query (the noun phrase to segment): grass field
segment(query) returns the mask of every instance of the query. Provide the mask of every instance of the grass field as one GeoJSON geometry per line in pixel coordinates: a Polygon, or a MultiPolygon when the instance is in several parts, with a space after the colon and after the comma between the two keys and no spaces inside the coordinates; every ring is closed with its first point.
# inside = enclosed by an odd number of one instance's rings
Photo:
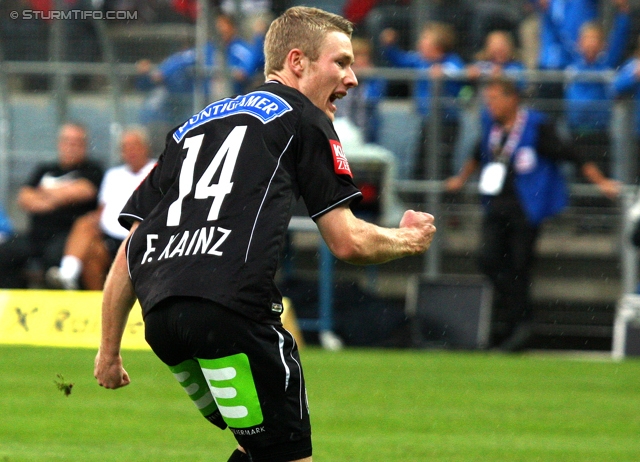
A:
{"type": "MultiPolygon", "coordinates": [[[[640,362],[629,360],[621,363],[549,354],[511,355],[424,351],[346,350],[335,354],[309,347],[302,352],[307,381],[314,433],[314,462],[343,461],[545,461],[640,461],[640,362]]],[[[0,346],[0,462],[69,461],[89,462],[140,461],[226,461],[235,444],[230,433],[219,431],[204,420],[164,366],[148,351],[126,351],[124,363],[132,378],[132,385],[115,391],[98,388],[92,376],[93,350],[0,346]],[[53,383],[59,373],[75,386],[67,398],[53,383]]]]}

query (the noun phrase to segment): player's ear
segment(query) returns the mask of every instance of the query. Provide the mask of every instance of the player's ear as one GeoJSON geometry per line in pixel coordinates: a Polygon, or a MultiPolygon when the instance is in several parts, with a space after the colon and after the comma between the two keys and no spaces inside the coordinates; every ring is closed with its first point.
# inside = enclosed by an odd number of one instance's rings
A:
{"type": "Polygon", "coordinates": [[[286,61],[287,65],[290,69],[297,77],[301,77],[304,71],[307,66],[308,59],[305,55],[300,49],[295,48],[290,50],[287,56],[286,61]]]}

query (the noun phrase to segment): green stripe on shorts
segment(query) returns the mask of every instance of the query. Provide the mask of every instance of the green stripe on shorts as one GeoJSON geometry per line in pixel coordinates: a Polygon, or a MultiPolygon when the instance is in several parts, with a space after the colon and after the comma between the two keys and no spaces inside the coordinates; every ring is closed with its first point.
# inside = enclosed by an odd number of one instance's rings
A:
{"type": "Polygon", "coordinates": [[[244,353],[234,355],[216,359],[203,359],[197,358],[219,410],[225,421],[231,428],[247,428],[262,424],[263,416],[248,358],[244,353]]]}
{"type": "Polygon", "coordinates": [[[216,404],[208,386],[208,382],[205,378],[199,365],[195,360],[187,360],[177,365],[168,367],[189,396],[203,416],[207,417],[216,411],[216,404]]]}

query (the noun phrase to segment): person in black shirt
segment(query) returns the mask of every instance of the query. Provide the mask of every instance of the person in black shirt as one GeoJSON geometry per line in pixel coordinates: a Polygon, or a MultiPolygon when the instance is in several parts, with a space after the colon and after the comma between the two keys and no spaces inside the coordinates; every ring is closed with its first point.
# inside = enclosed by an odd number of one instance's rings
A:
{"type": "Polygon", "coordinates": [[[447,180],[446,190],[459,191],[471,174],[481,167],[479,186],[485,211],[481,232],[480,269],[493,283],[496,299],[507,312],[508,334],[499,347],[506,351],[519,351],[526,347],[532,336],[529,294],[530,278],[539,227],[543,220],[560,212],[566,205],[568,196],[559,165],[562,160],[579,164],[583,175],[598,187],[603,194],[612,199],[618,195],[621,184],[604,176],[595,163],[582,161],[576,151],[559,138],[552,120],[541,113],[524,107],[520,101],[517,84],[505,78],[499,78],[489,82],[485,88],[484,95],[489,114],[483,122],[483,137],[472,158],[464,165],[459,174],[447,180]]]}
{"type": "Polygon", "coordinates": [[[146,339],[156,354],[166,363],[205,417],[220,428],[229,426],[240,446],[229,459],[278,462],[311,460],[311,434],[304,381],[296,343],[280,322],[283,299],[273,280],[294,204],[300,196],[335,257],[356,264],[378,263],[427,251],[435,233],[434,218],[425,212],[406,211],[397,229],[382,228],[356,218],[348,206],[362,195],[354,184],[348,162],[332,123],[336,109],[334,102],[358,83],[352,69],[351,24],[341,17],[315,8],[292,7],[272,23],[265,39],[265,84],[247,94],[214,102],[168,134],[164,153],[146,180],[135,191],[119,217],[122,224],[132,229],[112,265],[104,290],[102,336],[94,372],[100,386],[117,389],[131,381],[122,366],[120,343],[128,314],[137,296],[143,309],[146,339]]]}
{"type": "MultiPolygon", "coordinates": [[[[18,206],[28,214],[29,222],[28,233],[18,234],[0,245],[0,272],[18,274],[29,259],[39,271],[55,264],[62,256],[66,240],[75,219],[95,209],[97,205],[97,194],[103,174],[102,168],[97,164],[87,159],[87,134],[84,127],[76,123],[66,123],[60,128],[58,140],[58,160],[37,165],[28,182],[20,188],[17,198],[18,206]]],[[[24,285],[26,281],[21,281],[18,285],[24,285]]]]}

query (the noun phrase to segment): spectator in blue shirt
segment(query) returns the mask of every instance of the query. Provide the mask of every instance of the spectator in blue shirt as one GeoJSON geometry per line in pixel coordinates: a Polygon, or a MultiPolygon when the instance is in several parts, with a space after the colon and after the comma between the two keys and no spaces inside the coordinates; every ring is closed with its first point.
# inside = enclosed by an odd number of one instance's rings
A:
{"type": "Polygon", "coordinates": [[[566,85],[565,92],[566,111],[569,127],[572,132],[579,132],[606,131],[609,125],[611,96],[608,85],[604,82],[599,82],[580,80],[580,73],[592,71],[605,71],[615,69],[621,59],[627,42],[630,24],[627,1],[619,3],[619,10],[617,14],[607,44],[602,27],[598,23],[590,22],[583,25],[581,29],[576,50],[572,50],[573,61],[566,69],[574,79],[566,85]]]}
{"type": "MultiPolygon", "coordinates": [[[[439,143],[446,150],[441,153],[445,158],[449,156],[457,134],[458,113],[454,99],[458,97],[462,84],[460,80],[451,79],[464,70],[464,61],[452,51],[455,43],[455,33],[452,25],[441,23],[428,23],[420,34],[415,51],[403,51],[395,45],[398,35],[394,29],[385,29],[380,36],[383,57],[396,67],[417,69],[428,72],[430,79],[415,81],[413,95],[417,111],[423,117],[422,132],[419,138],[420,142],[415,156],[410,159],[404,159],[400,162],[409,165],[408,170],[412,171],[414,177],[421,178],[427,175],[432,178],[440,177],[442,172],[426,172],[422,168],[428,155],[427,148],[431,144],[428,138],[428,127],[429,117],[433,103],[433,86],[432,79],[443,79],[440,96],[447,98],[441,105],[442,128],[439,143]]],[[[449,170],[449,166],[445,166],[445,170],[449,170]]]]}
{"type": "Polygon", "coordinates": [[[540,36],[539,68],[549,70],[562,70],[574,60],[570,51],[577,42],[581,28],[586,22],[595,21],[598,17],[599,0],[533,0],[541,13],[540,36]]]}
{"type": "MultiPolygon", "coordinates": [[[[542,70],[564,70],[572,61],[572,56],[568,50],[575,49],[581,26],[587,22],[596,20],[598,16],[599,0],[530,0],[539,13],[539,35],[540,41],[538,59],[538,67],[542,70]]],[[[543,81],[538,83],[537,92],[539,97],[559,100],[563,98],[564,87],[563,82],[543,81]]]]}
{"type": "MultiPolygon", "coordinates": [[[[140,115],[140,122],[144,124],[163,122],[173,126],[180,123],[189,117],[193,111],[193,94],[195,86],[195,80],[194,69],[196,61],[196,49],[189,49],[174,54],[168,57],[154,69],[152,63],[148,60],[142,60],[137,63],[138,77],[136,81],[136,87],[140,90],[150,92],[143,104],[140,115]]],[[[216,48],[210,43],[206,43],[204,53],[206,66],[212,66],[216,48]]],[[[205,84],[205,93],[209,90],[205,84]]]]}
{"type": "Polygon", "coordinates": [[[516,49],[514,41],[510,33],[503,30],[495,30],[486,35],[484,48],[476,55],[476,61],[467,67],[468,76],[474,80],[482,77],[487,78],[494,78],[505,76],[512,78],[518,82],[519,90],[523,89],[524,81],[522,77],[515,74],[526,69],[523,63],[516,59],[516,49]]]}
{"type": "Polygon", "coordinates": [[[479,79],[493,79],[501,77],[508,77],[517,83],[518,90],[522,92],[526,86],[524,76],[517,74],[526,70],[525,65],[516,58],[516,47],[513,37],[508,31],[496,30],[487,34],[483,48],[476,56],[476,61],[467,66],[467,74],[470,80],[467,89],[469,104],[461,111],[459,135],[454,146],[453,157],[453,171],[456,172],[460,170],[473,151],[480,138],[481,132],[481,122],[480,113],[487,111],[486,106],[476,104],[473,88],[479,79]]]}
{"type": "MultiPolygon", "coordinates": [[[[455,32],[450,25],[442,23],[430,23],[425,26],[420,35],[415,51],[404,51],[395,45],[399,34],[393,29],[385,29],[382,33],[380,38],[383,56],[395,67],[420,69],[427,70],[431,78],[445,78],[455,75],[464,69],[464,62],[453,50],[455,43],[455,32]]],[[[428,116],[431,104],[432,92],[432,86],[430,80],[418,80],[415,85],[414,96],[418,112],[424,116],[428,116]]],[[[461,81],[449,80],[444,83],[442,96],[456,98],[461,88],[461,81]]],[[[449,108],[445,117],[451,117],[455,119],[455,112],[449,108]]]]}
{"type": "Polygon", "coordinates": [[[6,241],[9,237],[13,235],[13,227],[10,218],[4,209],[0,204],[0,243],[6,241]]]}
{"type": "Polygon", "coordinates": [[[635,102],[635,126],[636,136],[640,136],[640,37],[638,37],[638,47],[632,57],[626,61],[616,73],[615,77],[612,83],[612,92],[614,97],[618,97],[628,95],[634,98],[635,102]]]}
{"type": "Polygon", "coordinates": [[[371,77],[361,77],[361,71],[373,68],[372,58],[373,50],[371,40],[355,37],[352,41],[354,58],[353,69],[359,81],[359,85],[351,89],[345,98],[336,101],[339,116],[347,117],[352,123],[362,131],[365,142],[370,143],[377,143],[380,126],[380,120],[378,106],[382,98],[386,95],[387,83],[386,79],[371,77]]]}
{"type": "MultiPolygon", "coordinates": [[[[193,114],[192,96],[196,83],[195,69],[196,61],[196,49],[192,48],[167,57],[155,70],[147,59],[138,63],[139,76],[137,80],[137,87],[141,90],[153,90],[144,105],[141,116],[141,123],[162,122],[177,124],[182,122],[193,114]]],[[[235,24],[230,16],[221,14],[216,19],[216,28],[225,49],[226,65],[232,77],[231,94],[244,93],[247,87],[261,62],[260,56],[255,55],[256,46],[253,47],[237,36],[235,24]]],[[[204,63],[208,68],[215,65],[216,46],[209,41],[204,48],[204,63]]],[[[204,84],[205,95],[209,95],[210,86],[208,79],[204,84]]]]}
{"type": "MultiPolygon", "coordinates": [[[[238,34],[236,24],[232,16],[225,14],[219,14],[216,19],[216,29],[224,45],[226,52],[226,64],[232,75],[232,91],[234,95],[246,92],[253,76],[256,72],[259,63],[264,61],[260,56],[256,56],[256,44],[251,45],[241,38],[238,34]]],[[[257,47],[263,43],[262,39],[256,39],[257,47]]]]}
{"type": "MultiPolygon", "coordinates": [[[[611,86],[612,97],[617,98],[628,96],[633,99],[633,107],[630,113],[620,112],[615,113],[619,118],[611,123],[612,153],[623,153],[630,158],[637,154],[637,147],[640,136],[640,37],[638,37],[638,44],[635,52],[620,68],[616,73],[611,86]],[[631,135],[626,130],[628,121],[624,119],[625,115],[632,117],[633,126],[631,135]]],[[[618,158],[615,167],[617,177],[635,183],[640,175],[640,165],[636,165],[637,169],[630,168],[635,162],[628,163],[622,158],[618,158]]],[[[636,245],[640,245],[640,228],[638,228],[637,241],[636,245]]]]}
{"type": "MultiPolygon", "coordinates": [[[[26,284],[20,270],[14,268],[10,261],[15,255],[13,252],[0,253],[0,266],[5,270],[0,273],[0,287],[5,288],[11,288],[22,287],[26,284]]],[[[0,203],[0,244],[7,242],[13,237],[15,236],[14,229],[10,218],[0,203]]]]}

